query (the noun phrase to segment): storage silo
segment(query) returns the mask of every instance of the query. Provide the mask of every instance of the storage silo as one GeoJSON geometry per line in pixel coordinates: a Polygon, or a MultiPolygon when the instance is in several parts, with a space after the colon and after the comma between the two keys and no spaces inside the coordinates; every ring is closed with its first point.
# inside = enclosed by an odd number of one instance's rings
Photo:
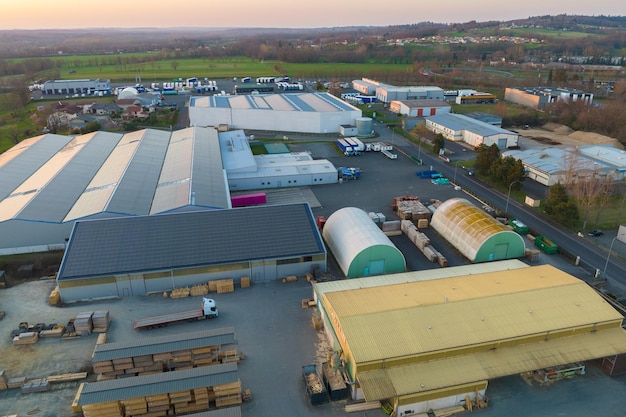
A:
{"type": "Polygon", "coordinates": [[[445,201],[434,212],[431,222],[432,227],[472,262],[483,262],[519,258],[524,256],[525,250],[525,244],[521,236],[489,215],[485,212],[465,199],[459,198],[454,198],[445,201]]]}
{"type": "Polygon", "coordinates": [[[366,117],[358,117],[357,119],[356,117],[357,136],[365,137],[367,136],[371,136],[372,134],[372,118],[366,117]]]}
{"type": "Polygon", "coordinates": [[[323,237],[334,257],[347,278],[351,278],[402,272],[406,272],[406,260],[401,252],[372,220],[364,210],[352,207],[347,207],[334,212],[325,222],[323,230],[323,237]]]}

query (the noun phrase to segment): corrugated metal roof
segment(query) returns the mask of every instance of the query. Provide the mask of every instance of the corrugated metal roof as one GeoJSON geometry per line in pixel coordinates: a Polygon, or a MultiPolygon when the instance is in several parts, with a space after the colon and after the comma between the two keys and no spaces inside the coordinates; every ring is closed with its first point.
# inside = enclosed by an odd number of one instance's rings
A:
{"type": "Polygon", "coordinates": [[[207,329],[200,331],[148,338],[137,338],[130,341],[96,344],[92,357],[92,362],[96,362],[121,358],[126,358],[130,357],[188,349],[192,349],[200,347],[221,345],[238,343],[235,338],[234,328],[231,327],[212,329],[207,329]]]}
{"type": "Polygon", "coordinates": [[[426,119],[435,123],[443,126],[454,131],[466,130],[473,133],[484,137],[501,134],[509,134],[513,136],[514,132],[498,127],[464,115],[448,113],[442,113],[442,114],[426,117],[426,119]]]}
{"type": "Polygon", "coordinates": [[[346,280],[340,280],[314,283],[314,291],[318,296],[322,296],[327,293],[357,289],[370,288],[421,281],[485,273],[499,271],[506,271],[512,269],[526,268],[530,266],[518,260],[505,260],[494,262],[459,266],[437,269],[414,271],[373,277],[357,278],[346,280]]]}
{"type": "Polygon", "coordinates": [[[308,203],[283,205],[247,207],[228,210],[210,210],[147,216],[80,221],[75,224],[58,276],[60,280],[116,274],[137,273],[156,270],[166,270],[204,265],[224,264],[254,260],[297,257],[325,253],[325,249],[308,203]]]}
{"type": "Polygon", "coordinates": [[[141,142],[117,187],[106,209],[107,212],[134,215],[147,215],[150,209],[165,155],[169,144],[170,132],[155,130],[144,130],[141,142]]]}
{"type": "Polygon", "coordinates": [[[167,372],[156,374],[90,383],[85,383],[78,401],[79,406],[104,402],[121,400],[205,387],[208,387],[235,382],[239,379],[236,362],[217,365],[198,367],[192,369],[167,372]]]}
{"type": "Polygon", "coordinates": [[[339,320],[340,326],[357,363],[422,354],[552,331],[621,320],[622,316],[583,282],[549,265],[543,265],[523,269],[403,284],[339,292],[327,293],[323,304],[339,320]]]}
{"type": "Polygon", "coordinates": [[[225,177],[218,132],[214,129],[209,129],[193,128],[194,136],[193,160],[191,180],[191,192],[196,205],[205,207],[226,208],[230,208],[230,196],[227,181],[225,177]]]}
{"type": "Polygon", "coordinates": [[[14,146],[0,155],[0,185],[0,201],[12,193],[15,189],[40,168],[61,149],[67,145],[72,139],[72,137],[52,134],[48,134],[27,139],[14,146]]]}
{"type": "Polygon", "coordinates": [[[311,112],[345,112],[358,111],[357,108],[330,94],[326,93],[307,93],[295,92],[287,94],[262,94],[251,96],[243,96],[239,95],[227,96],[193,97],[190,100],[190,107],[207,108],[227,108],[246,109],[262,111],[269,110],[311,112]]]}
{"type": "Polygon", "coordinates": [[[597,331],[567,337],[555,338],[549,340],[480,352],[437,360],[358,373],[357,378],[368,401],[380,400],[398,396],[430,391],[488,379],[492,379],[534,370],[610,356],[626,352],[626,331],[620,328],[597,331]]]}
{"type": "Polygon", "coordinates": [[[120,134],[105,132],[95,132],[76,139],[85,138],[79,142],[85,145],[78,147],[79,151],[75,155],[58,173],[52,177],[48,176],[45,186],[28,205],[19,214],[19,218],[53,222],[62,222],[76,202],[98,170],[114,148],[121,137],[120,134]]]}

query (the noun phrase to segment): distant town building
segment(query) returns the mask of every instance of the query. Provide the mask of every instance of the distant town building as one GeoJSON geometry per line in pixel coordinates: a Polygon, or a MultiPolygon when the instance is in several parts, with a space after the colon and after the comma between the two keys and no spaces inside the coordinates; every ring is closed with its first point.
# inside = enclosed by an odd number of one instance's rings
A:
{"type": "Polygon", "coordinates": [[[580,90],[562,88],[542,87],[528,87],[524,88],[506,88],[505,93],[504,100],[513,103],[536,109],[544,109],[546,105],[561,102],[572,102],[583,101],[588,104],[593,103],[593,94],[584,92],[580,90]]]}
{"type": "Polygon", "coordinates": [[[431,99],[444,100],[444,90],[439,87],[433,86],[396,86],[383,83],[373,80],[364,78],[360,80],[353,80],[353,89],[365,95],[375,95],[378,101],[389,103],[394,100],[408,100],[431,99]]]}
{"type": "Polygon", "coordinates": [[[392,100],[389,107],[392,112],[408,117],[422,117],[438,115],[439,114],[450,113],[451,106],[443,100],[431,99],[425,100],[392,100]]]}
{"type": "Polygon", "coordinates": [[[96,79],[77,79],[75,80],[51,80],[47,81],[43,84],[42,93],[45,95],[75,95],[73,94],[98,95],[101,93],[105,95],[111,94],[111,85],[110,80],[96,79]]]}
{"type": "Polygon", "coordinates": [[[496,144],[500,150],[518,146],[518,134],[464,115],[454,114],[449,113],[426,118],[426,126],[435,133],[442,134],[445,139],[453,141],[462,141],[476,147],[483,145],[489,146],[496,144]]]}

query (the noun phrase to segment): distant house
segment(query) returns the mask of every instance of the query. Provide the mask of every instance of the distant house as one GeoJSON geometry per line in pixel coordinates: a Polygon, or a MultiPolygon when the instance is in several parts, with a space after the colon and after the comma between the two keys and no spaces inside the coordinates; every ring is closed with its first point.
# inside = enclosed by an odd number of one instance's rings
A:
{"type": "Polygon", "coordinates": [[[146,118],[149,116],[149,112],[145,111],[144,108],[138,105],[134,105],[127,107],[127,108],[122,114],[122,118],[126,120],[128,120],[138,118],[146,118]]]}
{"type": "Polygon", "coordinates": [[[573,102],[582,101],[588,104],[592,104],[593,100],[593,94],[579,90],[562,88],[542,87],[527,87],[525,88],[506,88],[504,99],[510,102],[537,109],[544,109],[546,105],[561,102],[573,102]]]}
{"type": "Polygon", "coordinates": [[[116,102],[117,106],[121,109],[122,112],[124,112],[131,106],[140,104],[140,101],[136,98],[127,98],[125,99],[118,99],[116,102]]]}
{"type": "Polygon", "coordinates": [[[109,103],[94,103],[90,109],[90,113],[98,115],[114,115],[120,112],[120,108],[116,103],[111,102],[109,103]]]}

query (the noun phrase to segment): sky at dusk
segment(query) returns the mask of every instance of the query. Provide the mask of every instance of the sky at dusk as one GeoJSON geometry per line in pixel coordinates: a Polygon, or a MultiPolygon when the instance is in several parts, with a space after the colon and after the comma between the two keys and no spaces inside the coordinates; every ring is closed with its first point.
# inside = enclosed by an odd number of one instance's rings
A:
{"type": "Polygon", "coordinates": [[[319,0],[315,1],[243,0],[186,0],[179,2],[160,0],[0,0],[2,14],[0,18],[0,30],[11,29],[41,29],[157,27],[249,27],[294,28],[357,26],[383,26],[424,22],[451,23],[494,20],[502,21],[525,18],[531,16],[566,14],[571,15],[604,15],[617,16],[626,14],[626,10],[621,0],[527,0],[523,1],[465,0],[432,1],[394,0],[389,2],[370,0],[319,0]]]}

